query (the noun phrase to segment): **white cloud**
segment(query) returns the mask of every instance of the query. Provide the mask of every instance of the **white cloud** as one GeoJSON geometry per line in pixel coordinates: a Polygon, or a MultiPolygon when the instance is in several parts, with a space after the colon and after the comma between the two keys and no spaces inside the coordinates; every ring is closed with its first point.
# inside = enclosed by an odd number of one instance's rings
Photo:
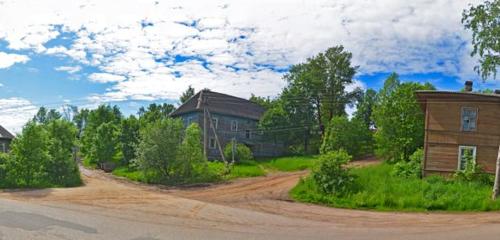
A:
{"type": "Polygon", "coordinates": [[[76,73],[80,71],[81,71],[82,67],[80,66],[59,66],[61,67],[56,67],[55,70],[58,71],[62,71],[67,72],[71,74],[76,73]]]}
{"type": "Polygon", "coordinates": [[[4,68],[8,68],[17,63],[26,63],[28,60],[29,62],[29,57],[25,56],[26,55],[13,54],[9,54],[4,52],[0,52],[0,69],[4,68]]]}
{"type": "Polygon", "coordinates": [[[93,73],[88,76],[89,80],[93,82],[104,83],[116,82],[120,82],[126,79],[124,76],[117,75],[106,73],[93,73]]]}
{"type": "Polygon", "coordinates": [[[298,0],[250,1],[215,0],[202,2],[195,0],[154,1],[124,0],[119,3],[109,0],[84,0],[76,1],[40,0],[12,1],[5,1],[0,10],[0,37],[9,43],[8,47],[17,50],[21,49],[51,55],[66,56],[82,64],[98,68],[102,72],[89,75],[89,81],[115,84],[104,93],[96,93],[92,98],[112,100],[137,99],[175,98],[190,84],[199,89],[206,87],[244,97],[249,96],[251,92],[261,95],[276,95],[283,86],[282,74],[271,70],[268,66],[283,68],[300,62],[332,46],[341,44],[353,53],[353,63],[360,66],[359,73],[366,74],[378,72],[420,73],[439,72],[464,78],[475,76],[472,69],[475,61],[469,56],[470,34],[464,30],[460,21],[462,10],[472,3],[480,1],[430,0],[405,1],[395,0],[329,0],[307,1],[298,0]],[[75,33],[76,37],[70,46],[58,46],[47,48],[43,44],[60,35],[61,31],[75,33]],[[194,56],[190,60],[174,63],[174,55],[194,56]],[[148,23],[146,27],[140,25],[144,22],[148,23]]]}
{"type": "Polygon", "coordinates": [[[0,124],[13,133],[17,133],[21,132],[22,128],[34,115],[37,111],[38,108],[29,101],[25,99],[21,98],[4,98],[0,100],[0,124]]]}

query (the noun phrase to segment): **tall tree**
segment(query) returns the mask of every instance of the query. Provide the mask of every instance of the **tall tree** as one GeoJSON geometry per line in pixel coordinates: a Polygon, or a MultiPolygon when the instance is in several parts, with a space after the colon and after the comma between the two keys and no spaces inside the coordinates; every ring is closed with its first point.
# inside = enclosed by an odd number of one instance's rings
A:
{"type": "Polygon", "coordinates": [[[409,82],[407,83],[400,83],[397,74],[392,74],[386,81],[383,88],[380,91],[377,98],[377,102],[373,111],[373,118],[377,127],[377,132],[375,133],[376,153],[381,157],[387,160],[392,161],[408,160],[411,154],[423,145],[424,131],[424,116],[418,104],[414,93],[417,90],[434,90],[433,86],[427,83],[423,84],[409,82]]]}
{"type": "Polygon", "coordinates": [[[375,104],[376,100],[377,93],[375,90],[371,89],[367,89],[364,93],[361,98],[358,102],[357,104],[356,111],[354,114],[354,118],[362,120],[366,125],[370,127],[374,127],[374,123],[372,117],[373,108],[375,104]]]}
{"type": "Polygon", "coordinates": [[[270,97],[263,97],[257,96],[252,93],[250,99],[249,99],[250,101],[259,105],[267,110],[268,109],[272,108],[274,103],[274,99],[273,101],[270,97]]]}
{"type": "Polygon", "coordinates": [[[140,128],[140,124],[138,119],[133,115],[132,115],[127,118],[123,119],[121,123],[121,133],[120,138],[123,155],[123,163],[127,165],[136,157],[135,150],[139,141],[140,134],[139,132],[140,128]]]}
{"type": "Polygon", "coordinates": [[[485,80],[490,76],[496,79],[497,70],[500,65],[500,0],[491,0],[493,1],[488,1],[476,6],[472,6],[468,9],[464,10],[462,18],[462,22],[466,29],[472,30],[472,38],[473,50],[471,55],[479,57],[479,65],[474,68],[481,76],[485,80]]]}
{"type": "Polygon", "coordinates": [[[148,106],[146,110],[143,106],[140,108],[138,112],[141,122],[145,123],[149,123],[168,118],[168,117],[175,109],[174,105],[166,103],[160,104],[153,103],[148,106]]]}
{"type": "Polygon", "coordinates": [[[76,126],[78,130],[78,135],[76,136],[81,137],[82,135],[83,129],[85,128],[88,118],[88,116],[90,112],[88,109],[82,109],[76,113],[73,118],[73,122],[76,126]]]}
{"type": "Polygon", "coordinates": [[[322,135],[324,134],[324,123],[328,123],[334,116],[345,115],[345,106],[353,103],[360,94],[360,89],[350,92],[346,90],[347,86],[353,83],[353,77],[356,72],[357,67],[351,65],[352,54],[344,50],[344,46],[338,46],[327,49],[327,51],[310,58],[304,63],[292,66],[289,73],[284,76],[289,85],[288,88],[299,93],[296,100],[300,101],[304,105],[310,105],[315,109],[316,119],[321,129],[322,135]]]}
{"type": "Polygon", "coordinates": [[[116,161],[120,150],[119,134],[119,130],[118,126],[112,122],[108,122],[100,125],[96,130],[92,143],[89,156],[91,161],[89,162],[99,164],[109,162],[116,161]]]}
{"type": "Polygon", "coordinates": [[[195,89],[190,85],[186,91],[182,93],[181,98],[180,96],[180,100],[181,104],[184,103],[190,98],[195,95],[195,89]]]}
{"type": "Polygon", "coordinates": [[[44,106],[40,107],[38,111],[34,117],[33,116],[33,121],[37,123],[44,123],[46,122],[47,114],[47,110],[44,106]]]}

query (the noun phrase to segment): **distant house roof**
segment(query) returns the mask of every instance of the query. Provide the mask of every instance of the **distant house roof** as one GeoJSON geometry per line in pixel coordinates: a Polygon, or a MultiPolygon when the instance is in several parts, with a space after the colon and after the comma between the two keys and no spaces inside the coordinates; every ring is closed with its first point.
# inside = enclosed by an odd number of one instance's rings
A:
{"type": "Polygon", "coordinates": [[[2,126],[0,124],[0,138],[5,139],[13,139],[14,137],[14,135],[13,135],[2,126]]]}
{"type": "Polygon", "coordinates": [[[465,103],[482,102],[487,102],[500,103],[500,94],[490,94],[470,92],[464,92],[444,91],[424,90],[420,90],[415,93],[418,100],[422,109],[425,111],[426,107],[426,103],[431,101],[443,103],[444,102],[461,102],[465,103]]]}
{"type": "Polygon", "coordinates": [[[259,120],[265,111],[265,109],[259,105],[248,100],[229,95],[207,90],[202,90],[189,99],[172,113],[171,116],[177,116],[188,113],[202,111],[204,103],[211,113],[216,113],[229,115],[252,119],[259,120]],[[205,103],[201,102],[200,96],[205,99],[205,103]]]}

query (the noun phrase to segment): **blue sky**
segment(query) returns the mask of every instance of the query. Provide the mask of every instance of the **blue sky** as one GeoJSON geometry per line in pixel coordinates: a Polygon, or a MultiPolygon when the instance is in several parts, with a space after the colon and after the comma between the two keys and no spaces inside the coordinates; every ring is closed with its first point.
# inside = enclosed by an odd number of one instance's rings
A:
{"type": "Polygon", "coordinates": [[[64,103],[91,108],[103,103],[118,104],[126,114],[135,113],[139,107],[154,102],[176,102],[180,94],[191,84],[196,89],[206,88],[247,98],[252,93],[262,96],[275,96],[285,84],[282,78],[290,66],[330,47],[341,44],[353,54],[353,62],[359,69],[354,86],[379,89],[390,72],[398,72],[403,81],[431,82],[440,90],[459,90],[466,79],[474,80],[476,88],[495,88],[500,84],[492,79],[483,83],[472,69],[478,60],[470,57],[470,33],[464,30],[460,20],[462,10],[470,4],[476,4],[482,1],[465,1],[445,0],[408,2],[395,0],[355,1],[344,0],[307,2],[299,0],[247,1],[150,1],[128,0],[117,2],[108,0],[73,1],[35,0],[18,1],[6,0],[1,3],[0,20],[0,124],[17,133],[40,105],[59,109],[64,103]]]}

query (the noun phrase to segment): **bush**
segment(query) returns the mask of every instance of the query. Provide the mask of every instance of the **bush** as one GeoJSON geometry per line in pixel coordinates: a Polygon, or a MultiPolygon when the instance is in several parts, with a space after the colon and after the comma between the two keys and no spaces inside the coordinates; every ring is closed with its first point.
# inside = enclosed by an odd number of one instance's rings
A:
{"type": "Polygon", "coordinates": [[[345,115],[332,118],[328,128],[320,150],[321,153],[325,153],[338,150],[343,149],[356,158],[362,157],[368,154],[372,153],[373,138],[372,133],[367,125],[360,119],[355,119],[349,120],[345,115]]]}
{"type": "MultiPolygon", "coordinates": [[[[240,162],[249,161],[253,160],[253,154],[250,148],[243,144],[237,144],[236,147],[235,157],[235,161],[240,162]]],[[[225,146],[224,151],[224,156],[229,163],[232,159],[232,152],[233,144],[229,143],[225,146]]]]}
{"type": "Polygon", "coordinates": [[[6,153],[0,152],[0,186],[1,188],[4,184],[5,186],[6,176],[6,170],[5,165],[8,160],[9,155],[6,153]]]}
{"type": "Polygon", "coordinates": [[[314,167],[312,171],[311,176],[317,186],[323,193],[339,195],[342,195],[352,190],[354,185],[354,176],[350,174],[350,170],[344,166],[353,158],[344,150],[340,150],[327,153],[320,156],[317,163],[314,167]]]}
{"type": "Polygon", "coordinates": [[[465,182],[477,182],[481,184],[492,185],[493,185],[494,181],[494,176],[486,173],[482,170],[482,167],[476,164],[474,160],[472,154],[467,151],[466,150],[465,155],[466,165],[464,170],[460,170],[456,171],[453,177],[455,180],[465,182]]]}
{"type": "Polygon", "coordinates": [[[393,175],[401,177],[408,178],[412,177],[421,178],[422,174],[422,170],[421,165],[424,157],[424,153],[423,149],[419,149],[413,153],[409,158],[409,161],[405,161],[403,160],[396,163],[392,172],[393,175]]]}

